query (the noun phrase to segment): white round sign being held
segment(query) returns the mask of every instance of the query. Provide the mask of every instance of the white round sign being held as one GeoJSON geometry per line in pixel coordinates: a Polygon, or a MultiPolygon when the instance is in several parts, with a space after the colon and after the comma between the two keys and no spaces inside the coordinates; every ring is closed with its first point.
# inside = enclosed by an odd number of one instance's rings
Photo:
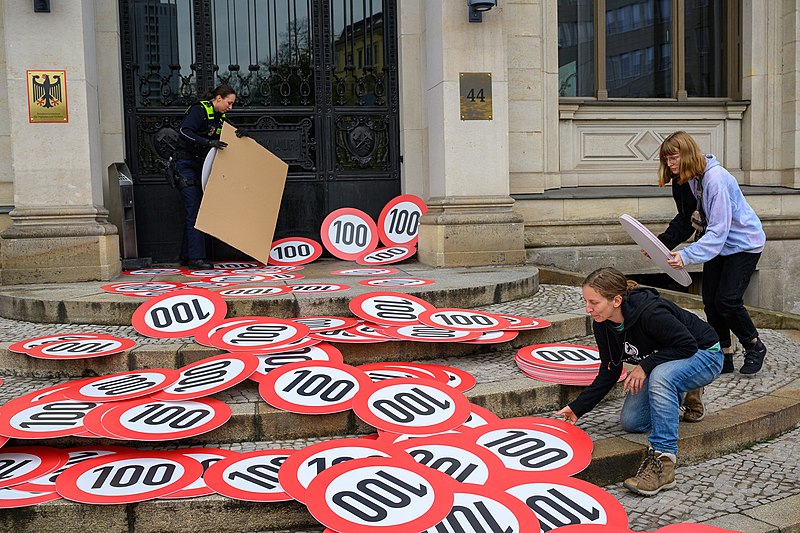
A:
{"type": "Polygon", "coordinates": [[[176,338],[193,335],[195,331],[216,321],[222,321],[227,311],[227,306],[224,299],[217,293],[203,289],[187,289],[179,291],[171,292],[151,299],[138,307],[132,317],[132,324],[137,331],[146,336],[160,338],[176,338]]]}
{"type": "Polygon", "coordinates": [[[381,240],[386,246],[401,245],[414,246],[417,241],[421,216],[427,211],[427,207],[422,199],[414,195],[406,194],[392,199],[383,209],[378,220],[378,230],[381,240]]]}
{"type": "Polygon", "coordinates": [[[353,261],[362,254],[375,249],[378,242],[378,236],[376,224],[369,215],[361,210],[350,208],[341,208],[332,212],[324,219],[321,229],[321,238],[325,247],[333,256],[346,261],[353,261]]]}
{"type": "Polygon", "coordinates": [[[619,218],[620,223],[629,235],[649,256],[660,268],[674,280],[683,286],[690,286],[692,281],[690,274],[683,268],[679,269],[672,268],[666,261],[672,257],[669,250],[652,232],[633,217],[627,214],[623,214],[619,218]]]}
{"type": "Polygon", "coordinates": [[[215,159],[217,151],[217,148],[213,147],[208,151],[204,160],[201,172],[201,186],[203,191],[205,191],[207,184],[209,178],[212,170],[213,163],[215,159]]]}

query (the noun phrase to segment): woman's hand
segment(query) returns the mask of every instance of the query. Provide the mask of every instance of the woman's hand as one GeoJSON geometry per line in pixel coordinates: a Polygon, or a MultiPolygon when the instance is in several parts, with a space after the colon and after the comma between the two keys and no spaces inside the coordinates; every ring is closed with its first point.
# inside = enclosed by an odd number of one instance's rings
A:
{"type": "Polygon", "coordinates": [[[677,269],[683,268],[685,265],[679,253],[677,252],[670,252],[671,258],[666,261],[672,268],[677,269]]]}
{"type": "Polygon", "coordinates": [[[569,406],[567,406],[555,413],[556,417],[563,420],[568,423],[573,424],[577,422],[578,418],[569,406]]]}
{"type": "Polygon", "coordinates": [[[633,394],[636,394],[641,391],[644,381],[647,377],[641,366],[636,366],[635,369],[628,373],[623,386],[623,391],[629,391],[633,394]]]}

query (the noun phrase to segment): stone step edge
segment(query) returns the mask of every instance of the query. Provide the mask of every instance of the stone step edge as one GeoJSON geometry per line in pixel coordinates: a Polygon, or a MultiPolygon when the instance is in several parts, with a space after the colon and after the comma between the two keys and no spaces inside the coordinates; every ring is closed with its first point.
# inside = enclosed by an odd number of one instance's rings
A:
{"type": "MultiPolygon", "coordinates": [[[[97,295],[84,295],[65,300],[46,298],[24,292],[24,288],[14,288],[0,291],[0,317],[39,323],[60,323],[114,325],[129,325],[134,311],[146,300],[122,295],[117,299],[111,299],[114,295],[97,288],[97,295]],[[100,299],[91,299],[96,296],[100,299]]],[[[483,276],[483,284],[460,287],[446,287],[426,286],[397,291],[399,293],[413,295],[428,301],[437,307],[464,307],[471,308],[512,301],[530,296],[536,292],[539,285],[538,268],[531,266],[530,271],[511,280],[492,282],[490,277],[483,276]]],[[[228,316],[265,315],[283,318],[306,315],[332,315],[349,314],[348,303],[352,297],[363,292],[359,290],[346,297],[338,293],[281,295],[271,297],[244,299],[227,299],[228,316]]],[[[242,289],[249,284],[241,284],[242,289]]]]}
{"type": "MultiPolygon", "coordinates": [[[[225,351],[191,342],[152,344],[141,344],[128,351],[103,357],[71,360],[57,360],[39,359],[7,350],[12,343],[0,343],[0,374],[28,377],[60,378],[90,376],[130,370],[138,370],[146,368],[178,368],[225,351]]],[[[561,313],[539,317],[552,323],[551,327],[539,330],[521,331],[519,336],[508,343],[479,345],[462,343],[429,343],[402,341],[373,344],[358,344],[332,343],[342,352],[346,363],[355,365],[380,361],[405,361],[464,356],[477,356],[484,353],[515,349],[531,344],[558,342],[563,339],[585,336],[591,333],[590,319],[582,308],[561,313]],[[382,354],[376,358],[375,352],[382,354]]]]}
{"type": "MultiPolygon", "coordinates": [[[[62,533],[93,531],[152,533],[202,531],[230,532],[319,527],[303,505],[297,502],[282,502],[263,504],[232,500],[215,495],[183,501],[157,500],[122,506],[88,506],[61,500],[33,507],[6,510],[0,516],[0,529],[11,531],[52,531],[56,528],[62,533]]],[[[800,422],[800,378],[760,398],[710,414],[700,424],[681,424],[679,464],[690,464],[736,451],[789,430],[800,422]]],[[[577,476],[601,486],[619,482],[634,474],[647,449],[642,437],[628,435],[595,441],[592,465],[577,476]]],[[[769,514],[744,512],[749,516],[763,520],[769,514]]],[[[798,499],[796,495],[790,501],[795,504],[798,499]]]]}

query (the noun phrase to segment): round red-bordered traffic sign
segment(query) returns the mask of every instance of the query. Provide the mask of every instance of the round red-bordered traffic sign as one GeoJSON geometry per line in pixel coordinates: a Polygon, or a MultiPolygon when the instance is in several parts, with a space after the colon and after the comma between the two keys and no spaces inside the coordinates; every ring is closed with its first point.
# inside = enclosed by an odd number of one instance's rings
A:
{"type": "Polygon", "coordinates": [[[350,261],[355,260],[360,254],[376,249],[378,242],[378,234],[376,224],[368,214],[360,210],[352,208],[340,208],[329,214],[322,222],[320,236],[323,244],[328,252],[339,259],[350,261]]]}
{"type": "Polygon", "coordinates": [[[214,262],[213,266],[215,270],[236,270],[240,269],[261,268],[267,266],[259,262],[250,262],[246,261],[244,262],[214,262]]]}
{"type": "Polygon", "coordinates": [[[85,338],[96,338],[106,336],[106,334],[96,333],[72,333],[68,334],[49,335],[32,338],[16,342],[10,345],[7,349],[12,352],[28,354],[30,350],[38,346],[49,343],[85,338]]]}
{"type": "Polygon", "coordinates": [[[242,454],[234,451],[216,448],[180,448],[175,451],[198,461],[203,466],[203,475],[190,484],[176,492],[159,497],[162,499],[178,499],[191,498],[214,494],[214,490],[207,486],[204,479],[205,472],[210,466],[223,459],[237,457],[242,454]]]}
{"type": "Polygon", "coordinates": [[[462,392],[469,390],[475,386],[477,382],[476,378],[471,373],[455,367],[442,365],[438,367],[448,375],[448,386],[452,387],[462,392]]]}
{"type": "Polygon", "coordinates": [[[250,298],[266,296],[274,296],[276,295],[290,293],[292,289],[284,285],[282,286],[255,286],[226,288],[215,292],[225,298],[250,298]]]}
{"type": "Polygon", "coordinates": [[[510,472],[504,484],[504,490],[521,501],[536,504],[532,509],[537,515],[542,531],[546,527],[548,531],[564,525],[573,524],[576,519],[585,524],[602,524],[620,527],[628,527],[628,518],[626,510],[616,498],[601,488],[589,482],[570,477],[541,473],[535,477],[519,477],[510,472]],[[563,523],[558,517],[564,517],[563,523]],[[547,513],[541,510],[547,508],[547,513]]]}
{"type": "Polygon", "coordinates": [[[357,319],[349,317],[327,316],[307,316],[291,319],[294,321],[303,324],[309,327],[310,332],[330,331],[340,329],[346,329],[358,325],[360,321],[357,319]]]}
{"type": "Polygon", "coordinates": [[[314,240],[302,237],[288,237],[273,242],[269,254],[269,265],[290,266],[301,265],[313,262],[321,256],[323,249],[321,245],[314,240]]]}
{"type": "Polygon", "coordinates": [[[449,513],[453,503],[453,494],[456,484],[447,476],[412,461],[399,462],[394,457],[355,459],[328,468],[312,480],[307,489],[305,504],[314,518],[331,529],[351,533],[371,533],[379,529],[382,533],[403,533],[422,531],[437,524],[449,513]],[[393,501],[381,496],[376,490],[393,495],[393,501]],[[355,505],[350,502],[361,502],[365,505],[355,505]]]}
{"type": "Polygon", "coordinates": [[[477,339],[469,341],[464,341],[465,343],[474,344],[497,344],[509,342],[514,339],[519,335],[519,331],[505,330],[501,330],[499,331],[493,331],[483,332],[481,336],[477,339]]]}
{"type": "Polygon", "coordinates": [[[494,487],[469,484],[459,484],[455,489],[453,509],[439,524],[420,533],[437,533],[448,530],[448,526],[455,531],[473,531],[513,533],[531,533],[540,531],[538,519],[534,511],[523,502],[507,493],[498,491],[494,487]],[[479,531],[476,527],[482,527],[479,531]]]}
{"type": "Polygon", "coordinates": [[[114,354],[129,350],[136,346],[137,342],[131,339],[103,335],[90,338],[83,338],[44,343],[30,349],[27,353],[30,357],[55,360],[68,360],[98,357],[114,354]]]}
{"type": "Polygon", "coordinates": [[[67,462],[69,457],[65,451],[56,448],[41,446],[26,446],[22,447],[6,447],[0,448],[0,488],[12,486],[38,478],[59,468],[67,462]]]}
{"type": "Polygon", "coordinates": [[[502,330],[508,328],[510,324],[508,320],[504,319],[493,313],[488,313],[469,309],[449,308],[437,308],[419,314],[419,322],[435,327],[446,329],[452,329],[462,331],[489,331],[502,330]]]}
{"type": "Polygon", "coordinates": [[[194,281],[186,282],[183,284],[186,288],[193,289],[216,289],[233,286],[234,284],[230,283],[216,282],[201,280],[203,281],[194,281]]]}
{"type": "Polygon", "coordinates": [[[285,460],[293,454],[293,450],[276,449],[272,450],[261,450],[240,454],[236,457],[227,458],[217,462],[209,467],[204,474],[204,482],[217,493],[227,497],[240,500],[257,502],[276,501],[284,501],[293,499],[285,492],[278,479],[278,472],[285,460]]]}
{"type": "Polygon", "coordinates": [[[336,270],[331,272],[332,275],[359,276],[393,275],[401,272],[397,269],[393,268],[355,268],[351,269],[344,269],[336,270]]]}
{"type": "Polygon", "coordinates": [[[377,227],[381,242],[387,246],[398,245],[407,245],[412,246],[416,244],[418,237],[420,217],[427,212],[427,206],[423,200],[415,195],[405,194],[394,198],[384,206],[379,216],[377,227]]]}
{"type": "Polygon", "coordinates": [[[378,362],[357,366],[360,370],[367,374],[371,381],[375,382],[390,379],[432,379],[431,375],[427,374],[421,370],[410,368],[401,368],[393,366],[389,363],[378,362]]]}
{"type": "Polygon", "coordinates": [[[149,369],[127,371],[83,380],[77,384],[64,390],[64,396],[74,400],[93,402],[113,402],[137,398],[151,394],[163,389],[179,379],[180,374],[177,370],[162,368],[149,369]]]}
{"type": "Polygon", "coordinates": [[[68,469],[56,479],[56,489],[63,498],[82,503],[101,504],[118,504],[133,503],[156,498],[175,492],[192,483],[203,475],[203,467],[199,462],[176,451],[132,451],[88,460],[68,469]]]}
{"type": "Polygon", "coordinates": [[[325,414],[339,412],[350,409],[355,396],[371,384],[369,377],[356,367],[340,363],[316,361],[291,363],[269,372],[260,382],[259,393],[266,402],[276,408],[296,413],[309,414],[325,414]]]}
{"type": "Polygon", "coordinates": [[[599,349],[592,347],[572,344],[552,343],[550,344],[540,344],[522,347],[517,353],[515,357],[534,365],[546,368],[585,370],[596,370],[600,363],[599,349]]]}
{"type": "Polygon", "coordinates": [[[201,398],[179,401],[157,400],[148,397],[125,401],[121,405],[111,404],[92,413],[86,417],[84,424],[87,429],[96,434],[101,430],[123,439],[145,441],[164,441],[191,437],[208,432],[221,426],[231,417],[231,410],[226,403],[212,398],[201,398]]]}
{"type": "Polygon", "coordinates": [[[55,485],[57,477],[67,469],[86,460],[118,453],[127,453],[132,449],[121,446],[83,446],[63,449],[68,455],[69,459],[66,463],[57,469],[45,475],[27,482],[12,487],[16,489],[34,492],[52,492],[56,491],[55,485]]]}
{"type": "Polygon", "coordinates": [[[497,415],[488,409],[474,404],[470,404],[471,413],[467,420],[463,423],[462,427],[475,428],[487,425],[502,420],[497,415]]]}
{"type": "Polygon", "coordinates": [[[365,322],[346,329],[347,332],[366,337],[372,338],[377,342],[383,342],[394,341],[395,339],[383,333],[382,332],[383,327],[373,323],[365,322]]]}
{"type": "Polygon", "coordinates": [[[591,439],[585,432],[574,426],[568,432],[563,429],[558,429],[544,420],[533,417],[523,417],[503,420],[475,428],[468,436],[472,440],[500,457],[507,470],[530,476],[548,473],[569,476],[580,472],[590,464],[593,445],[591,439]]]}
{"type": "Polygon", "coordinates": [[[415,255],[417,251],[415,246],[393,245],[384,248],[380,248],[360,254],[355,260],[357,264],[366,266],[385,265],[400,262],[415,255]]]}
{"type": "Polygon", "coordinates": [[[271,354],[255,354],[261,363],[255,372],[250,378],[255,381],[261,382],[271,371],[287,364],[306,361],[327,361],[339,363],[343,363],[343,357],[341,352],[336,348],[328,343],[320,342],[319,344],[299,349],[271,354]]]}
{"type": "Polygon", "coordinates": [[[163,281],[151,282],[140,282],[132,281],[127,282],[108,284],[100,287],[103,291],[113,293],[161,292],[162,291],[169,291],[177,289],[184,285],[179,282],[167,282],[163,281]]]}
{"type": "Polygon", "coordinates": [[[370,336],[357,333],[352,327],[345,329],[340,329],[325,331],[313,332],[309,334],[310,337],[329,342],[360,344],[366,344],[390,341],[392,339],[380,339],[374,336],[370,336]]]}
{"type": "Polygon", "coordinates": [[[434,284],[436,281],[425,279],[404,277],[402,278],[379,278],[359,281],[360,285],[375,287],[416,287],[434,284]]]}
{"type": "Polygon", "coordinates": [[[384,364],[390,367],[406,370],[410,370],[424,373],[428,379],[432,379],[441,383],[448,384],[450,380],[450,376],[441,369],[444,368],[452,368],[436,364],[412,362],[385,362],[384,364]]]}
{"type": "Polygon", "coordinates": [[[218,330],[209,335],[208,339],[211,346],[230,351],[257,351],[264,352],[269,349],[271,352],[292,349],[285,346],[306,337],[309,333],[309,327],[291,320],[266,317],[255,317],[249,322],[235,325],[218,330]]]}
{"type": "Polygon", "coordinates": [[[81,378],[78,379],[35,390],[21,396],[11,399],[2,406],[2,411],[10,410],[15,412],[28,407],[45,399],[53,401],[58,399],[65,400],[69,399],[63,394],[66,390],[92,378],[81,378]]]}
{"type": "Polygon", "coordinates": [[[47,398],[30,404],[19,403],[11,405],[7,404],[0,410],[0,434],[19,439],[48,439],[80,434],[87,431],[82,422],[87,413],[101,405],[95,402],[78,401],[60,398],[51,399],[47,398]]]}
{"type": "Polygon", "coordinates": [[[250,377],[260,365],[260,361],[255,355],[245,352],[238,353],[226,353],[200,360],[178,369],[180,373],[179,379],[169,386],[162,390],[150,395],[151,399],[176,401],[193,399],[211,395],[231,387],[250,377]]]}
{"type": "Polygon", "coordinates": [[[413,296],[394,292],[370,292],[353,297],[348,304],[351,312],[360,318],[380,324],[400,326],[419,323],[418,318],[422,313],[435,310],[435,306],[424,300],[413,296]]]}
{"type": "Polygon", "coordinates": [[[144,303],[137,308],[132,317],[132,326],[140,333],[146,336],[158,338],[175,338],[193,335],[198,329],[223,319],[227,311],[227,305],[223,297],[215,292],[202,289],[186,289],[180,291],[172,292],[153,298],[144,303]]]}
{"type": "Polygon", "coordinates": [[[323,284],[296,284],[288,285],[291,289],[293,293],[304,294],[311,294],[346,291],[350,289],[350,286],[342,284],[323,284]]]}
{"type": "Polygon", "coordinates": [[[24,507],[53,501],[62,498],[56,491],[46,492],[41,492],[27,491],[13,487],[7,487],[5,488],[0,488],[0,509],[6,509],[24,507]]]}
{"type": "Polygon", "coordinates": [[[396,339],[419,342],[432,342],[436,343],[457,342],[476,339],[480,337],[481,331],[475,331],[444,329],[423,324],[409,324],[407,325],[390,327],[381,329],[381,332],[396,339]]]}
{"type": "Polygon", "coordinates": [[[419,463],[448,475],[460,483],[484,485],[493,485],[505,475],[505,468],[501,459],[485,448],[465,440],[461,434],[441,434],[425,437],[408,439],[398,445],[415,460],[419,463]]]}
{"type": "Polygon", "coordinates": [[[283,464],[278,473],[280,484],[291,497],[305,504],[307,488],[313,479],[328,468],[349,460],[376,457],[386,457],[399,456],[405,460],[410,460],[409,456],[404,456],[398,448],[376,440],[360,438],[347,438],[330,440],[310,445],[293,453],[283,464]]]}
{"type": "Polygon", "coordinates": [[[184,272],[184,276],[203,278],[207,278],[211,277],[220,276],[227,273],[231,272],[227,270],[217,269],[200,269],[198,270],[188,270],[184,272]]]}
{"type": "Polygon", "coordinates": [[[528,330],[543,329],[551,326],[552,324],[548,321],[538,318],[527,317],[503,313],[499,313],[498,316],[507,319],[511,324],[509,328],[506,328],[506,331],[515,331],[528,330]]]}
{"type": "Polygon", "coordinates": [[[242,283],[253,283],[265,281],[269,279],[268,275],[245,274],[225,273],[227,274],[209,277],[208,280],[212,282],[231,283],[237,284],[242,283]]]}
{"type": "Polygon", "coordinates": [[[194,338],[196,342],[205,346],[213,347],[210,343],[210,337],[214,335],[221,330],[236,325],[242,325],[256,322],[262,319],[264,317],[240,317],[224,319],[217,323],[210,324],[201,328],[194,333],[194,338]]]}
{"type": "Polygon", "coordinates": [[[442,383],[430,380],[411,379],[395,379],[372,383],[353,399],[353,409],[356,415],[367,423],[377,428],[396,433],[411,434],[430,434],[443,432],[460,426],[469,417],[470,403],[462,393],[442,383]]]}
{"type": "Polygon", "coordinates": [[[179,268],[151,268],[147,269],[123,270],[121,274],[134,276],[138,275],[153,276],[180,275],[182,274],[183,270],[179,268]]]}

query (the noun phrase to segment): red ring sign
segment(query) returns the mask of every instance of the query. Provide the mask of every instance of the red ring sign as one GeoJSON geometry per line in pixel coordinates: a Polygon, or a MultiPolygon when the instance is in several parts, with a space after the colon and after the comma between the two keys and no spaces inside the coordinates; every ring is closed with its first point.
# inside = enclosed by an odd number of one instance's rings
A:
{"type": "Polygon", "coordinates": [[[469,417],[470,403],[463,394],[442,383],[411,378],[389,380],[372,383],[353,399],[353,409],[356,415],[370,425],[386,431],[405,434],[430,434],[442,432],[458,427],[469,417]]]}
{"type": "Polygon", "coordinates": [[[392,275],[393,274],[399,273],[399,270],[392,268],[358,268],[356,269],[345,269],[332,271],[331,274],[335,275],[358,276],[392,275]]]}
{"type": "Polygon", "coordinates": [[[285,461],[278,473],[280,484],[291,497],[301,502],[306,503],[307,488],[313,479],[328,468],[349,460],[376,457],[390,457],[398,454],[398,449],[381,442],[359,438],[329,440],[310,445],[296,452],[285,461]]]}
{"type": "Polygon", "coordinates": [[[248,351],[272,349],[285,350],[287,345],[307,336],[309,332],[309,327],[290,320],[266,317],[259,317],[252,322],[236,325],[219,330],[209,336],[209,344],[214,347],[231,351],[248,351]]]}
{"type": "Polygon", "coordinates": [[[419,314],[419,322],[435,327],[463,331],[489,331],[502,330],[510,327],[509,321],[491,313],[487,313],[468,309],[448,308],[439,308],[432,310],[419,314]]]}
{"type": "Polygon", "coordinates": [[[471,412],[469,418],[464,422],[463,426],[470,428],[475,428],[490,424],[501,420],[498,416],[491,411],[475,404],[470,404],[471,412]]]}
{"type": "Polygon", "coordinates": [[[199,328],[221,320],[225,317],[227,306],[223,297],[217,293],[202,289],[188,289],[169,293],[151,299],[137,308],[132,317],[132,324],[137,331],[146,336],[160,338],[174,338],[190,336],[199,328]]]}
{"type": "Polygon", "coordinates": [[[483,332],[481,336],[477,339],[469,341],[463,341],[472,344],[498,344],[508,342],[514,339],[519,335],[519,331],[505,330],[499,331],[491,331],[483,332]]]}
{"type": "Polygon", "coordinates": [[[122,273],[126,275],[145,275],[149,276],[172,275],[178,275],[182,274],[182,270],[178,268],[151,268],[153,269],[148,269],[124,270],[122,273]]]}
{"type": "Polygon", "coordinates": [[[333,255],[339,259],[350,261],[354,260],[360,255],[376,248],[378,241],[378,236],[376,224],[369,215],[361,210],[350,208],[342,208],[334,211],[325,218],[321,227],[321,239],[326,249],[333,255]]]}
{"type": "Polygon", "coordinates": [[[272,296],[281,294],[290,293],[291,289],[287,286],[262,286],[254,287],[250,286],[248,287],[229,288],[220,291],[216,291],[218,295],[228,298],[249,298],[263,296],[272,296]]]}
{"type": "Polygon", "coordinates": [[[35,492],[23,490],[14,487],[0,488],[0,509],[4,509],[24,507],[48,502],[62,498],[56,491],[48,492],[35,492]]]}
{"type": "Polygon", "coordinates": [[[342,284],[306,284],[302,285],[299,284],[295,285],[289,285],[293,293],[306,294],[311,294],[344,291],[350,289],[350,286],[342,284]]]}
{"type": "Polygon", "coordinates": [[[285,501],[291,499],[280,484],[278,474],[282,464],[294,451],[277,449],[276,450],[262,450],[239,454],[238,456],[224,459],[210,466],[206,471],[204,477],[205,484],[217,493],[230,498],[255,502],[278,501],[285,501]]]}
{"type": "Polygon", "coordinates": [[[414,195],[408,194],[396,197],[386,204],[380,214],[378,221],[378,230],[381,241],[387,246],[398,245],[407,245],[412,246],[417,243],[420,217],[426,213],[427,207],[422,199],[414,195]]]}
{"type": "Polygon", "coordinates": [[[359,323],[359,320],[348,317],[324,316],[309,316],[291,319],[294,321],[308,326],[311,332],[329,331],[339,329],[346,329],[355,326],[359,323]]]}
{"type": "Polygon", "coordinates": [[[269,253],[269,265],[291,266],[307,264],[315,260],[321,256],[323,250],[321,245],[315,241],[311,239],[300,237],[289,237],[272,242],[272,247],[269,253]]]}
{"type": "Polygon", "coordinates": [[[515,357],[523,361],[540,367],[564,369],[585,370],[596,370],[600,363],[600,356],[597,348],[586,346],[570,344],[539,344],[523,347],[517,353],[515,357]]]}
{"type": "Polygon", "coordinates": [[[355,261],[357,264],[367,266],[392,264],[402,261],[416,254],[416,246],[409,246],[395,245],[383,248],[380,248],[360,254],[355,261]]]}
{"type": "Polygon", "coordinates": [[[43,492],[48,492],[55,491],[55,484],[57,477],[67,469],[75,465],[87,460],[117,453],[129,452],[130,448],[119,446],[85,446],[64,449],[63,451],[67,453],[69,457],[68,461],[63,465],[57,469],[37,479],[14,486],[13,488],[26,491],[43,492]]]}
{"type": "Polygon", "coordinates": [[[423,324],[409,324],[411,325],[397,326],[382,329],[381,332],[400,340],[423,342],[458,342],[476,339],[481,336],[481,331],[473,331],[446,329],[431,326],[423,324]]]}
{"type": "Polygon", "coordinates": [[[126,293],[149,292],[170,291],[178,288],[182,286],[182,283],[176,282],[129,282],[127,283],[117,283],[101,286],[100,288],[106,292],[115,293],[126,293]]]}
{"type": "Polygon", "coordinates": [[[494,481],[501,481],[505,474],[505,468],[502,461],[495,455],[484,448],[473,443],[466,442],[463,436],[456,434],[442,434],[426,437],[408,439],[400,445],[414,460],[421,464],[442,472],[460,483],[483,485],[494,485],[494,481]]]}
{"type": "Polygon", "coordinates": [[[150,398],[140,398],[126,402],[121,405],[111,404],[87,416],[85,426],[95,434],[100,434],[99,429],[123,439],[146,441],[164,441],[191,437],[208,432],[223,425],[231,416],[231,409],[223,402],[210,398],[201,398],[193,400],[177,401],[154,400],[150,398]]]}
{"type": "Polygon", "coordinates": [[[65,360],[80,359],[105,356],[129,350],[136,346],[136,342],[130,339],[113,337],[109,335],[103,335],[90,338],[82,338],[45,343],[33,348],[28,352],[29,356],[42,359],[65,360]]]}
{"type": "Polygon", "coordinates": [[[255,354],[260,362],[259,367],[251,377],[252,380],[260,382],[272,371],[284,365],[297,362],[318,361],[327,361],[341,363],[343,362],[343,357],[340,351],[330,344],[320,342],[316,345],[295,350],[270,354],[255,354]]]}
{"type": "Polygon", "coordinates": [[[88,460],[68,469],[56,479],[56,489],[61,496],[67,499],[83,503],[100,504],[119,504],[132,503],[160,497],[175,492],[192,483],[202,476],[203,468],[198,461],[174,451],[157,452],[153,451],[132,451],[88,460]]]}
{"type": "Polygon", "coordinates": [[[232,270],[243,269],[258,268],[262,268],[266,266],[258,262],[215,262],[214,267],[217,271],[222,270],[232,270]]]}
{"type": "Polygon", "coordinates": [[[61,467],[68,461],[69,457],[65,451],[59,449],[41,446],[26,446],[18,447],[0,448],[0,489],[36,479],[61,467]]]}
{"type": "Polygon", "coordinates": [[[20,404],[11,405],[7,404],[0,411],[0,434],[10,437],[21,439],[48,439],[80,434],[87,430],[83,423],[85,415],[100,404],[93,402],[85,402],[58,398],[52,399],[45,399],[27,406],[20,404]]]}
{"type": "Polygon", "coordinates": [[[274,407],[295,413],[312,414],[323,414],[339,412],[350,409],[355,396],[371,384],[369,377],[357,368],[340,363],[326,362],[298,362],[285,365],[272,371],[260,381],[259,391],[263,399],[274,407]]]}
{"type": "Polygon", "coordinates": [[[551,326],[551,323],[542,319],[505,314],[498,315],[510,321],[511,326],[505,330],[528,330],[543,329],[551,326]]]}
{"type": "Polygon", "coordinates": [[[414,287],[434,284],[436,281],[420,278],[377,278],[375,279],[359,281],[359,284],[372,287],[414,287]]]}
{"type": "Polygon", "coordinates": [[[109,402],[126,400],[148,395],[163,389],[176,381],[180,377],[180,373],[173,369],[147,369],[122,372],[88,379],[64,390],[64,396],[76,400],[94,402],[109,402]]]}
{"type": "Polygon", "coordinates": [[[257,322],[264,317],[242,317],[240,318],[235,318],[223,319],[222,321],[212,323],[201,328],[194,333],[194,338],[196,342],[205,346],[213,347],[209,338],[217,333],[217,332],[235,325],[242,325],[257,322]]]}
{"type": "Polygon", "coordinates": [[[419,324],[418,318],[422,313],[436,310],[434,306],[426,301],[413,296],[391,292],[370,292],[353,297],[348,304],[351,312],[360,318],[380,324],[403,326],[409,324],[419,324]]]}
{"type": "Polygon", "coordinates": [[[379,339],[374,336],[369,336],[357,333],[352,327],[347,329],[341,329],[311,333],[309,336],[313,338],[319,339],[324,341],[346,343],[376,343],[388,341],[392,339],[379,339]]]}
{"type": "Polygon", "coordinates": [[[7,349],[12,352],[28,354],[33,348],[47,343],[64,341],[87,338],[89,339],[108,336],[107,335],[98,333],[77,333],[75,334],[49,335],[28,339],[11,344],[7,349]]]}
{"type": "Polygon", "coordinates": [[[228,353],[204,359],[178,369],[180,376],[176,382],[150,396],[153,400],[163,400],[176,401],[193,399],[211,395],[231,387],[251,376],[261,364],[256,356],[249,353],[228,353]]]}
{"type": "Polygon", "coordinates": [[[371,381],[375,382],[390,379],[431,379],[431,376],[420,370],[409,368],[400,368],[391,366],[391,364],[379,362],[381,363],[372,363],[364,365],[359,365],[357,368],[367,374],[371,381]]]}
{"type": "Polygon", "coordinates": [[[308,486],[306,504],[313,517],[332,530],[353,533],[374,533],[377,529],[383,533],[405,533],[422,531],[435,525],[447,515],[452,506],[455,483],[447,476],[410,461],[400,461],[391,457],[356,459],[331,467],[319,474],[308,486]],[[389,494],[393,497],[389,500],[384,494],[389,494]]]}
{"type": "MultiPolygon", "coordinates": [[[[241,456],[238,452],[216,448],[181,448],[176,451],[193,459],[198,461],[202,465],[204,473],[210,466],[223,459],[241,456]]],[[[207,486],[204,480],[204,476],[202,476],[189,485],[173,493],[166,495],[160,497],[163,499],[181,499],[209,495],[214,493],[213,489],[207,486]]]]}

